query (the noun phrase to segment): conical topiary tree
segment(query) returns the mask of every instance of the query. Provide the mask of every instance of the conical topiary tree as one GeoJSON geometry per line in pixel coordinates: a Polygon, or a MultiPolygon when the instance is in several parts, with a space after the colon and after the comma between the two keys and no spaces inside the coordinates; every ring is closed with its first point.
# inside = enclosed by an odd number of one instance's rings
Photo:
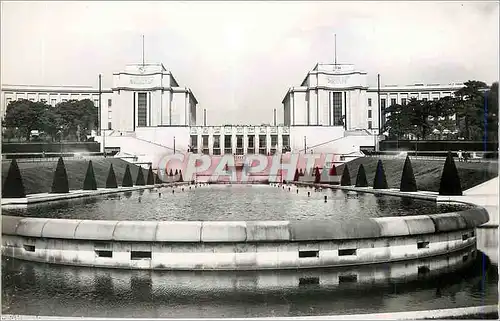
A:
{"type": "Polygon", "coordinates": [[[106,183],[106,188],[117,188],[118,186],[115,173],[113,168],[113,164],[111,164],[110,167],[107,178],[106,183]]]}
{"type": "Polygon", "coordinates": [[[146,185],[154,185],[154,177],[151,165],[148,170],[147,183],[146,185]]]}
{"type": "Polygon", "coordinates": [[[457,169],[454,162],[451,152],[448,153],[443,169],[441,178],[439,191],[439,195],[454,196],[462,196],[462,191],[461,184],[457,169]]]}
{"type": "Polygon", "coordinates": [[[178,174],[178,169],[176,169],[175,174],[176,177],[178,174]]]}
{"type": "Polygon", "coordinates": [[[350,174],[347,163],[346,163],[344,168],[343,171],[340,184],[342,186],[351,186],[351,179],[350,174]]]}
{"type": "Polygon", "coordinates": [[[316,166],[314,170],[314,182],[315,184],[319,184],[321,180],[321,173],[318,166],[316,166]]]}
{"type": "Polygon", "coordinates": [[[300,169],[299,174],[299,176],[304,176],[305,175],[303,171],[301,170],[303,169],[300,169]]]}
{"type": "Polygon", "coordinates": [[[368,187],[368,184],[365,171],[363,164],[360,164],[357,175],[355,186],[358,187],[368,187]]]}
{"type": "Polygon", "coordinates": [[[409,159],[408,155],[405,161],[401,178],[400,187],[400,191],[403,192],[416,192],[417,190],[417,186],[410,159],[409,159]]]}
{"type": "Polygon", "coordinates": [[[373,188],[376,189],[386,189],[389,187],[388,186],[385,173],[382,162],[379,158],[377,165],[376,173],[374,179],[373,184],[373,188]]]}
{"type": "Polygon", "coordinates": [[[142,168],[139,166],[138,172],[136,180],[136,184],[134,185],[140,186],[144,186],[145,184],[145,180],[142,168]]]}
{"type": "Polygon", "coordinates": [[[87,169],[86,174],[83,185],[83,190],[97,190],[97,183],[96,181],[92,163],[92,162],[90,159],[87,169]]]}
{"type": "Polygon", "coordinates": [[[179,177],[178,182],[183,182],[182,170],[179,170],[179,177]]]}
{"type": "Polygon", "coordinates": [[[170,169],[169,174],[170,177],[174,176],[172,169],[170,169]]]}
{"type": "Polygon", "coordinates": [[[25,190],[20,171],[16,160],[14,158],[11,162],[7,176],[2,189],[2,198],[25,198],[26,196],[25,190]]]}
{"type": "Polygon", "coordinates": [[[157,184],[161,184],[162,182],[160,179],[158,174],[156,172],[154,175],[154,183],[157,184]]]}
{"type": "Polygon", "coordinates": [[[54,175],[52,184],[51,193],[69,193],[69,184],[67,174],[64,163],[64,162],[61,156],[58,161],[54,175]]]}
{"type": "Polygon", "coordinates": [[[133,182],[130,170],[130,168],[129,164],[127,164],[122,182],[122,187],[133,187],[133,182]]]}
{"type": "Polygon", "coordinates": [[[296,168],[294,176],[293,181],[296,182],[299,180],[299,176],[300,174],[298,169],[296,168]]]}
{"type": "Polygon", "coordinates": [[[331,176],[335,176],[337,175],[337,171],[335,166],[332,162],[332,166],[329,172],[330,177],[331,176]]]}

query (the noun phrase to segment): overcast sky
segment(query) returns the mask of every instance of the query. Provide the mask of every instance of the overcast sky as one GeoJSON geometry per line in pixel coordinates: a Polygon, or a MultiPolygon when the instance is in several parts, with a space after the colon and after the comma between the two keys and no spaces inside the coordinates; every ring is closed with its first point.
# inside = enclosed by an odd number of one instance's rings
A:
{"type": "Polygon", "coordinates": [[[298,2],[95,2],[2,2],[1,29],[1,83],[6,84],[64,85],[97,85],[97,74],[102,73],[104,87],[112,87],[112,72],[121,71],[125,64],[141,62],[141,34],[145,35],[146,62],[162,62],[174,75],[181,86],[191,87],[199,102],[199,118],[206,107],[209,124],[272,122],[273,108],[282,109],[281,102],[289,86],[299,86],[306,74],[318,62],[333,63],[334,43],[333,33],[337,34],[337,63],[351,63],[368,73],[369,85],[376,85],[376,74],[380,72],[382,84],[445,83],[475,79],[490,83],[499,79],[499,2],[466,1],[462,2],[298,2]]]}

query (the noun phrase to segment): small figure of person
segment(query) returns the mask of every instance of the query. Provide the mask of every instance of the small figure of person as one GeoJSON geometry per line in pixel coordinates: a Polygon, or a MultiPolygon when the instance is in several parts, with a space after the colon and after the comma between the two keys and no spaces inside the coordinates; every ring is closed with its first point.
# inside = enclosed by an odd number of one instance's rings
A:
{"type": "Polygon", "coordinates": [[[459,162],[462,162],[464,160],[463,156],[463,152],[460,150],[456,153],[458,154],[458,158],[459,162]]]}

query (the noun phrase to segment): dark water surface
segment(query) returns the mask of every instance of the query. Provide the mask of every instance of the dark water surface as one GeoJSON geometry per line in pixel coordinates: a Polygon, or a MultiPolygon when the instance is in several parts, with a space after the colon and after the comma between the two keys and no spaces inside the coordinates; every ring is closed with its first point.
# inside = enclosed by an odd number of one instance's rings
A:
{"type": "Polygon", "coordinates": [[[2,209],[2,215],[55,218],[109,220],[156,220],[160,221],[177,220],[227,221],[254,220],[292,220],[325,219],[345,220],[375,217],[398,216],[441,213],[454,211],[466,208],[465,205],[438,204],[432,201],[410,199],[391,196],[378,196],[367,193],[358,193],[327,189],[317,192],[309,188],[301,188],[291,187],[291,190],[264,185],[210,185],[196,188],[192,187],[176,188],[163,188],[102,196],[90,199],[78,199],[30,205],[23,208],[2,209]],[[328,199],[325,204],[324,195],[328,199]],[[306,195],[309,191],[311,196],[306,195]]]}
{"type": "Polygon", "coordinates": [[[151,318],[212,317],[253,317],[327,315],[398,312],[461,307],[498,304],[498,268],[481,252],[471,248],[451,255],[399,263],[319,270],[248,272],[178,272],[121,270],[60,266],[2,258],[2,313],[52,316],[123,317],[151,318]]]}

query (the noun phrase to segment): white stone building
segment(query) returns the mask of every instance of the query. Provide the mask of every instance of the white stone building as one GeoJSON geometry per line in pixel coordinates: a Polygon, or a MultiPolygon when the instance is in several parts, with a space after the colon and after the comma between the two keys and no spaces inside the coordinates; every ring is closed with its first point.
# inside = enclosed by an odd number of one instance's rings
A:
{"type": "MultiPolygon", "coordinates": [[[[317,64],[306,76],[300,86],[289,88],[283,100],[283,119],[276,122],[285,124],[278,126],[265,125],[245,126],[234,125],[204,126],[197,125],[197,101],[191,89],[180,86],[172,74],[161,64],[130,64],[122,71],[113,74],[113,87],[101,90],[101,122],[104,135],[96,138],[109,147],[119,147],[123,153],[135,155],[150,162],[154,155],[176,152],[186,152],[189,148],[194,152],[216,155],[227,153],[238,155],[256,153],[266,154],[285,151],[314,153],[327,152],[345,155],[359,153],[360,147],[376,147],[379,128],[379,111],[395,103],[404,105],[412,97],[429,100],[451,95],[464,84],[454,83],[446,85],[432,84],[428,85],[420,84],[405,86],[381,86],[380,91],[380,105],[378,86],[368,86],[366,72],[356,70],[353,65],[339,64],[317,64]]],[[[43,100],[53,106],[62,101],[73,99],[90,99],[99,107],[99,89],[82,86],[44,86],[2,85],[1,108],[3,114],[8,103],[16,99],[43,100]]]]}

